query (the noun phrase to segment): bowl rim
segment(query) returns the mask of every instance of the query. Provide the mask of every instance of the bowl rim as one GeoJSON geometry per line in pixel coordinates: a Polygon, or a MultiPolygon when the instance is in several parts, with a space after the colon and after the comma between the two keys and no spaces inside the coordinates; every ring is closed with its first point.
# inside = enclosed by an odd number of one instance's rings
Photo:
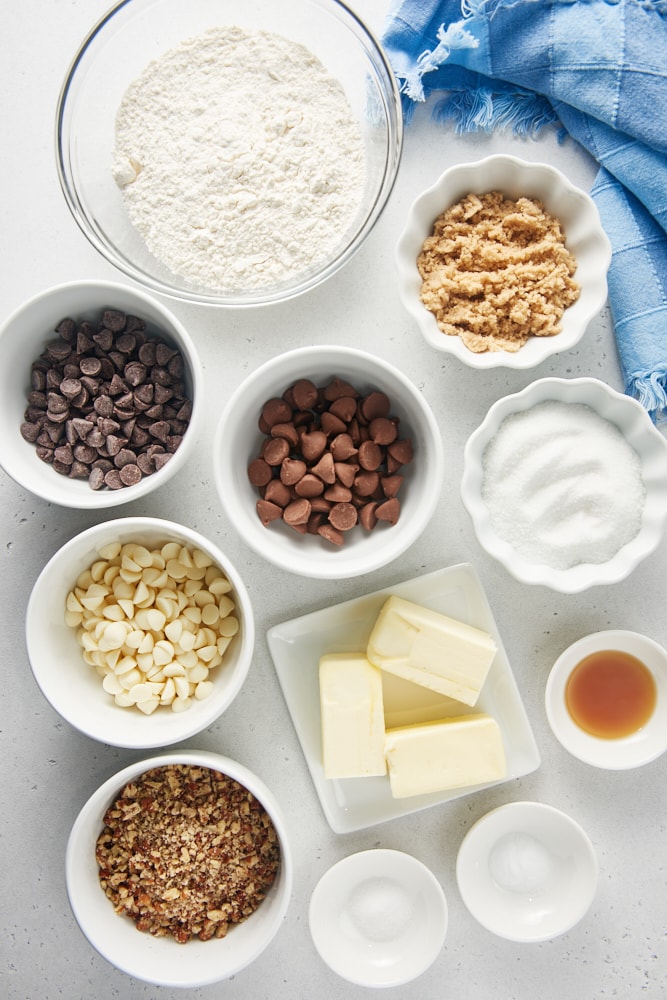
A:
{"type": "MultiPolygon", "coordinates": [[[[662,492],[667,492],[667,441],[653,424],[648,413],[638,400],[613,388],[607,383],[591,376],[568,378],[550,376],[535,380],[520,390],[497,399],[490,407],[482,421],[469,437],[464,447],[463,470],[459,494],[471,521],[479,544],[504,567],[518,582],[546,586],[561,593],[574,594],[594,586],[616,583],[624,579],[659,546],[667,519],[667,504],[652,503],[649,508],[652,520],[648,526],[643,522],[638,534],[618,550],[610,560],[601,564],[582,563],[568,569],[555,569],[545,564],[531,563],[515,551],[510,543],[499,537],[491,527],[489,510],[481,499],[483,472],[482,453],[505,417],[527,410],[541,402],[553,399],[569,403],[585,403],[611,423],[615,423],[630,445],[635,446],[611,415],[602,415],[596,402],[603,398],[614,408],[623,407],[641,426],[639,430],[649,443],[658,463],[662,492]]],[[[651,495],[647,488],[647,506],[651,495]]]]}
{"type": "Polygon", "coordinates": [[[552,164],[537,160],[526,160],[512,154],[494,153],[479,159],[454,164],[446,168],[434,182],[414,199],[409,208],[403,230],[395,246],[394,258],[398,279],[398,293],[404,307],[415,321],[425,342],[438,352],[451,355],[470,367],[482,369],[502,367],[523,370],[535,367],[554,355],[574,348],[585,334],[593,318],[604,306],[607,296],[607,273],[611,259],[611,244],[601,222],[598,209],[590,194],[576,184],[562,171],[552,164]],[[421,283],[415,264],[417,255],[428,232],[425,228],[427,216],[430,226],[452,200],[443,197],[452,179],[469,175],[470,182],[461,196],[471,190],[493,187],[493,182],[483,185],[473,179],[499,168],[511,170],[517,175],[535,176],[546,174],[570,198],[575,200],[590,226],[589,240],[594,237],[596,245],[595,258],[599,265],[593,279],[585,284],[585,301],[582,297],[568,309],[576,308],[582,315],[577,329],[563,328],[559,334],[551,337],[533,337],[516,352],[500,351],[473,352],[465,346],[459,337],[447,336],[440,331],[433,316],[419,300],[418,289],[421,283]]]}
{"type": "MultiPolygon", "coordinates": [[[[159,316],[159,320],[150,319],[149,324],[156,326],[163,322],[165,337],[177,345],[183,357],[191,384],[192,414],[181,444],[167,464],[135,485],[116,490],[91,490],[85,481],[71,481],[47,468],[33,455],[38,472],[49,471],[56,485],[72,484],[81,486],[65,498],[59,492],[49,490],[50,477],[26,475],[25,462],[12,460],[6,453],[4,446],[0,446],[0,465],[14,482],[42,500],[77,510],[102,510],[115,508],[144,497],[170,480],[184,466],[197,439],[203,422],[205,390],[202,363],[195,343],[182,321],[163,303],[146,290],[109,279],[86,278],[58,283],[41,290],[16,307],[0,324],[0,347],[8,341],[14,328],[51,299],[57,304],[58,300],[78,293],[89,294],[99,292],[101,309],[106,295],[110,306],[115,298],[133,301],[133,307],[139,314],[142,308],[159,316]]],[[[43,328],[40,343],[44,346],[56,333],[43,328]]],[[[37,355],[35,350],[35,357],[28,360],[25,367],[26,377],[29,373],[30,365],[37,355]]],[[[54,325],[63,316],[54,314],[54,325]]],[[[35,447],[26,443],[26,454],[35,447]]],[[[22,412],[17,423],[17,429],[23,417],[22,412]]],[[[78,310],[71,308],[69,313],[76,314],[78,310]]]]}
{"type": "MultiPolygon", "coordinates": [[[[489,931],[505,939],[521,943],[538,943],[553,939],[570,930],[585,916],[594,902],[599,882],[599,863],[591,837],[571,815],[554,806],[537,800],[516,800],[496,806],[478,818],[467,831],[459,846],[455,867],[456,881],[465,906],[478,922],[489,931]],[[581,856],[589,875],[589,884],[580,895],[579,906],[573,907],[569,919],[556,929],[513,934],[507,921],[501,924],[480,913],[475,904],[469,878],[482,878],[489,868],[483,862],[491,845],[488,841],[492,832],[500,831],[493,841],[494,844],[504,832],[525,832],[527,828],[533,831],[538,826],[545,828],[547,822],[557,823],[561,829],[569,831],[579,844],[581,856]],[[483,854],[479,861],[475,860],[475,852],[482,850],[483,854]],[[515,817],[522,821],[520,830],[513,822],[515,817]]],[[[540,893],[532,897],[525,893],[527,900],[539,912],[541,904],[540,893]]],[[[492,883],[490,871],[487,878],[492,883]]],[[[508,898],[515,897],[513,892],[508,898]]]]}
{"type": "MultiPolygon", "coordinates": [[[[268,561],[289,572],[306,577],[322,579],[346,579],[370,573],[399,557],[417,540],[432,517],[440,498],[445,468],[442,436],[431,407],[413,382],[400,370],[384,358],[360,349],[336,344],[298,347],[280,354],[264,362],[247,375],[228,399],[220,417],[214,435],[213,472],[216,489],[222,507],[231,524],[247,546],[268,561]],[[313,555],[292,545],[287,548],[289,565],[275,548],[275,539],[256,517],[232,499],[234,491],[228,484],[240,482],[239,471],[231,460],[231,439],[234,435],[228,431],[228,425],[236,413],[245,410],[244,399],[253,400],[247,404],[257,413],[270,392],[260,400],[253,399],[257,385],[270,375],[272,384],[282,383],[281,393],[298,377],[313,377],[310,369],[336,356],[349,364],[358,364],[372,374],[363,377],[372,383],[374,370],[399,384],[419,414],[431,450],[428,474],[432,484],[419,501],[421,508],[409,519],[398,520],[402,530],[396,534],[382,532],[383,545],[376,544],[374,550],[353,557],[351,546],[313,555]],[[294,375],[294,367],[301,367],[305,375],[294,375]],[[239,522],[239,512],[242,519],[242,531],[239,522]]],[[[373,531],[364,539],[366,547],[373,543],[373,531]]],[[[337,374],[332,363],[331,376],[337,374]]]]}
{"type": "MultiPolygon", "coordinates": [[[[243,764],[215,751],[183,748],[162,751],[124,766],[102,782],[83,803],[70,829],[65,852],[65,878],[67,894],[72,912],[82,932],[96,951],[115,967],[126,974],[158,986],[197,988],[232,977],[256,959],[272,941],[281,927],[290,903],[294,877],[294,867],[285,815],[275,795],[260,777],[243,764]],[[82,870],[82,859],[90,847],[95,866],[94,846],[90,841],[90,831],[97,815],[100,819],[99,830],[104,810],[114,799],[128,781],[154,767],[165,766],[172,763],[196,765],[219,771],[244,785],[262,804],[270,816],[278,835],[281,849],[281,864],[277,878],[270,891],[277,899],[266,937],[240,960],[233,961],[224,973],[212,972],[207,975],[187,976],[176,982],[161,972],[148,976],[141,962],[121,961],[104,932],[104,927],[86,919],[86,897],[97,891],[104,896],[98,884],[90,885],[88,875],[82,870]]],[[[163,943],[170,949],[173,942],[166,938],[153,938],[148,934],[136,939],[138,944],[143,941],[151,950],[163,943]]],[[[115,920],[121,919],[109,903],[109,916],[115,920]]],[[[176,945],[180,957],[185,957],[181,945],[176,945]]],[[[230,938],[204,944],[222,944],[230,938]]],[[[199,942],[189,942],[196,947],[199,942]]],[[[141,933],[131,928],[137,935],[141,933]]]]}
{"type": "Polygon", "coordinates": [[[659,759],[667,750],[667,650],[655,640],[646,635],[627,629],[604,629],[581,636],[564,649],[553,663],[546,684],[544,698],[546,716],[553,735],[566,751],[585,764],[608,771],[624,771],[640,767],[659,759]],[[652,673],[657,687],[657,704],[651,719],[637,731],[625,737],[616,739],[602,739],[585,732],[571,718],[565,706],[565,688],[569,677],[578,662],[590,654],[607,649],[617,649],[637,657],[652,673]]]}
{"type": "MultiPolygon", "coordinates": [[[[125,749],[145,750],[169,746],[194,736],[215,723],[230,707],[246,681],[254,655],[256,633],[253,608],[247,588],[231,559],[214,543],[197,531],[179,523],[151,516],[130,516],[100,522],[74,535],[59,547],[42,569],[34,583],[26,607],[24,630],[28,659],[35,682],[52,709],[73,728],[96,742],[125,749]],[[47,665],[40,654],[42,646],[34,638],[44,632],[44,620],[39,612],[52,575],[57,572],[63,558],[68,558],[71,552],[89,541],[94,549],[106,539],[124,534],[141,535],[145,530],[169,538],[185,539],[210,554],[231,582],[242,619],[242,634],[239,642],[238,659],[234,667],[234,679],[216,699],[214,691],[210,697],[192,706],[187,712],[166,714],[157,726],[153,717],[122,715],[114,722],[110,719],[102,733],[98,728],[99,722],[83,711],[79,699],[68,698],[68,693],[53,680],[52,671],[53,659],[47,665]]],[[[103,695],[100,681],[99,694],[103,695]]],[[[65,594],[63,590],[63,615],[65,594]]]]}
{"type": "Polygon", "coordinates": [[[55,162],[59,184],[70,212],[83,235],[98,253],[121,272],[149,290],[179,301],[211,306],[234,308],[256,308],[290,300],[313,289],[337,273],[359,250],[383,213],[396,181],[403,151],[404,137],[404,124],[399,86],[389,59],[376,33],[344,0],[305,0],[309,5],[332,10],[334,16],[364,42],[364,47],[381,87],[386,121],[387,145],[384,167],[378,189],[367,210],[342,250],[334,260],[326,262],[316,272],[272,289],[230,294],[181,287],[149,274],[125,258],[114,245],[102,239],[90,222],[79,195],[78,185],[69,165],[69,141],[68,102],[77,73],[84,62],[90,46],[98,39],[115,16],[131,5],[146,2],[154,5],[157,0],[119,0],[90,29],[79,45],[66,72],[57,98],[54,137],[55,162]]]}

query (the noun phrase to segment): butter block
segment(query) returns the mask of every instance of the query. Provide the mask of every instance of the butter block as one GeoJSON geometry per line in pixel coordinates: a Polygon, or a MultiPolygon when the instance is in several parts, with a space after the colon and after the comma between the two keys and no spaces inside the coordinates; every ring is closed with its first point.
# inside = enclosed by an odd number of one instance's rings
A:
{"type": "Polygon", "coordinates": [[[384,742],[385,732],[381,673],[371,665],[363,652],[327,654],[319,660],[319,674],[322,744],[324,770],[326,778],[341,778],[385,775],[387,770],[384,754],[384,742]]]}
{"type": "Polygon", "coordinates": [[[385,739],[385,754],[388,766],[391,791],[393,798],[403,798],[491,782],[506,777],[507,767],[501,732],[496,720],[484,713],[477,713],[444,720],[401,727],[387,731],[385,739]]]}
{"type": "Polygon", "coordinates": [[[392,595],[383,605],[369,637],[366,654],[371,663],[382,670],[392,673],[470,706],[475,705],[496,652],[496,643],[487,632],[392,595]]]}

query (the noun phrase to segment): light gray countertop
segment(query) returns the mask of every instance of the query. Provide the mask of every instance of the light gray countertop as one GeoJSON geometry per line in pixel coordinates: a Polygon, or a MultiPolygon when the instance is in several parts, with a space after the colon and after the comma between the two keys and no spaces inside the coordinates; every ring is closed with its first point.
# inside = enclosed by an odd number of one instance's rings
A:
{"type": "MultiPolygon", "coordinates": [[[[595,165],[572,144],[547,134],[537,142],[485,136],[459,138],[434,124],[423,108],[407,130],[399,177],[385,213],[358,255],[324,286],[294,301],[257,311],[223,311],[169,302],[196,342],[205,369],[208,421],[197,452],[173,482],[144,501],[122,507],[123,514],[151,514],[182,522],[212,538],[230,554],[249,588],[256,616],[257,642],[250,675],[238,699],[221,719],[187,745],[221,752],[252,768],[272,789],[287,813],[295,862],[294,893],[284,924],[265,954],[233,979],[190,994],[243,1000],[360,997],[368,992],[337,978],[320,960],[309,935],[307,915],[311,891],[326,868],[349,853],[378,846],[410,851],[432,869],[448,896],[450,922],[445,946],[433,966],[411,985],[386,991],[390,997],[539,1000],[659,1000],[667,995],[666,757],[639,770],[615,773],[595,770],[569,757],[552,736],[543,708],[548,670],[565,646],[588,632],[609,628],[631,628],[666,645],[665,584],[666,542],[625,581],[571,597],[521,585],[479,548],[459,496],[463,446],[493,401],[539,377],[592,375],[622,388],[609,311],[596,318],[579,347],[529,372],[475,371],[428,349],[398,300],[392,252],[409,204],[447,165],[501,151],[552,162],[588,190],[595,165]],[[278,683],[265,638],[268,626],[461,561],[472,563],[481,578],[532,724],[543,763],[528,777],[354,834],[334,835],[324,818],[278,683]],[[249,550],[220,510],[212,479],[211,448],[221,401],[254,367],[278,353],[305,344],[359,345],[390,360],[413,380],[432,407],[443,432],[447,472],[440,505],[426,531],[405,555],[382,570],[341,583],[301,579],[270,565],[249,550]],[[463,905],[455,881],[455,857],[462,838],[473,823],[495,805],[522,799],[542,800],[567,812],[583,826],[594,843],[600,863],[599,891],[591,911],[573,930],[548,943],[521,946],[498,939],[478,925],[463,905]]],[[[47,559],[74,534],[108,515],[59,509],[29,494],[0,472],[2,535],[0,574],[3,643],[0,736],[2,756],[0,995],[15,1000],[183,996],[132,980],[107,964],[87,943],[70,912],[64,884],[64,851],[70,827],[82,803],[105,778],[139,756],[87,740],[55,715],[34,683],[25,651],[24,613],[32,585],[47,559]]],[[[0,161],[2,237],[1,319],[47,286],[78,278],[125,280],[90,247],[69,214],[56,177],[53,134],[57,95],[71,58],[90,27],[107,9],[107,0],[28,0],[3,6],[0,123],[3,151],[0,161]]],[[[356,9],[380,33],[387,0],[357,0],[356,9]]]]}

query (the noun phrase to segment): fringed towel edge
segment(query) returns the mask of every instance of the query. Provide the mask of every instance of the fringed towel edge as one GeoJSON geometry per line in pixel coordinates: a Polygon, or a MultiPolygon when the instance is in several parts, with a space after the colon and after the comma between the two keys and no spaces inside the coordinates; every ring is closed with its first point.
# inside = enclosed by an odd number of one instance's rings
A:
{"type": "Polygon", "coordinates": [[[451,91],[434,105],[433,118],[439,122],[452,121],[458,134],[475,131],[489,132],[500,129],[508,129],[518,137],[536,137],[545,127],[556,126],[562,133],[562,125],[548,98],[533,92],[517,89],[510,92],[501,92],[484,87],[473,90],[451,91]]]}
{"type": "Polygon", "coordinates": [[[667,367],[651,372],[636,372],[626,376],[625,393],[636,398],[647,411],[652,420],[657,424],[667,423],[667,367]]]}

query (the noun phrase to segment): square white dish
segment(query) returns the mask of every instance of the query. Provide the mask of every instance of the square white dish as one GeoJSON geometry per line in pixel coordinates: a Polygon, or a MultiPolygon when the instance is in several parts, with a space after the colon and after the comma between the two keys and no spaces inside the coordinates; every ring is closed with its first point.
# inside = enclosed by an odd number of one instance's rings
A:
{"type": "MultiPolygon", "coordinates": [[[[502,731],[507,761],[507,781],[529,774],[540,766],[540,756],[523,703],[482,586],[472,566],[461,564],[435,571],[370,594],[284,622],[268,630],[267,639],[281,688],[327,821],[335,833],[350,833],[472,793],[489,785],[478,785],[403,799],[392,798],[387,776],[331,780],[324,777],[321,748],[318,660],[326,653],[363,651],[376,618],[386,598],[393,594],[491,633],[498,648],[476,706],[466,711],[484,711],[495,718],[502,731]]],[[[391,726],[462,713],[460,704],[383,673],[385,717],[391,726]]]]}

